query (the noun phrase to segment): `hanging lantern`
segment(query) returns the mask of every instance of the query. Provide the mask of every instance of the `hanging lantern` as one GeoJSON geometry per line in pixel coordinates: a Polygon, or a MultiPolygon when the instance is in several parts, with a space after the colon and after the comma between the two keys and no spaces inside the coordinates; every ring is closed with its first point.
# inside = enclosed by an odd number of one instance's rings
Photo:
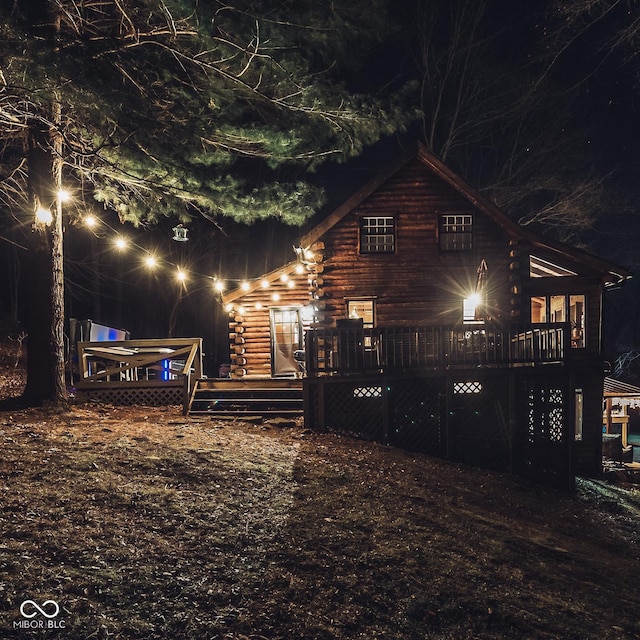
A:
{"type": "Polygon", "coordinates": [[[187,235],[188,229],[181,224],[179,224],[171,230],[174,232],[173,240],[179,242],[184,242],[188,241],[187,235]]]}

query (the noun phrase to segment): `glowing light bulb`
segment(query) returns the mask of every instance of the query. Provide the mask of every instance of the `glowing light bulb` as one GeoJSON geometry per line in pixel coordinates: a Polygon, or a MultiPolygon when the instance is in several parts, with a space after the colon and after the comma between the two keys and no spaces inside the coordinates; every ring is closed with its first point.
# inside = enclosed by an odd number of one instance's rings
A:
{"type": "Polygon", "coordinates": [[[216,291],[220,293],[224,291],[225,287],[224,282],[220,280],[216,280],[214,284],[214,287],[216,291]]]}
{"type": "Polygon", "coordinates": [[[145,263],[148,268],[152,269],[156,267],[158,263],[156,257],[151,254],[148,254],[145,259],[145,263]]]}
{"type": "Polygon", "coordinates": [[[53,218],[52,214],[50,210],[43,207],[39,207],[35,212],[35,216],[36,222],[40,224],[47,225],[51,224],[53,218]]]}
{"type": "Polygon", "coordinates": [[[57,193],[58,200],[62,203],[65,203],[70,201],[71,199],[71,195],[69,191],[65,189],[60,189],[57,193]]]}
{"type": "Polygon", "coordinates": [[[179,282],[185,282],[187,278],[187,276],[185,272],[180,268],[177,269],[176,278],[177,278],[179,282]]]}
{"type": "Polygon", "coordinates": [[[481,302],[481,298],[480,294],[476,293],[474,293],[469,296],[468,300],[470,305],[472,305],[476,307],[479,306],[480,302],[481,302]]]}
{"type": "Polygon", "coordinates": [[[241,284],[241,288],[243,291],[247,291],[250,289],[250,285],[248,281],[243,281],[241,284]]]}
{"type": "Polygon", "coordinates": [[[127,243],[126,239],[120,236],[115,241],[115,245],[118,250],[122,251],[127,248],[127,243]]]}
{"type": "Polygon", "coordinates": [[[261,283],[261,287],[264,289],[265,289],[269,288],[270,284],[268,280],[266,279],[262,279],[261,283]]]}
{"type": "Polygon", "coordinates": [[[98,224],[98,220],[94,215],[90,214],[87,215],[83,217],[83,221],[86,226],[90,228],[94,228],[98,224]]]}

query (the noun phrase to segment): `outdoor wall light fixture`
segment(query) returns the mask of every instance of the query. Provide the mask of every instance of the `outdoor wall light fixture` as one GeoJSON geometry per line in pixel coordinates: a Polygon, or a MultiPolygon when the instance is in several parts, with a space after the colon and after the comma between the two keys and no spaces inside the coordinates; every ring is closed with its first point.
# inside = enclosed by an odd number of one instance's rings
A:
{"type": "Polygon", "coordinates": [[[298,247],[294,246],[294,251],[296,255],[299,262],[305,266],[309,266],[315,264],[316,260],[315,253],[310,249],[306,249],[302,247],[298,247]]]}

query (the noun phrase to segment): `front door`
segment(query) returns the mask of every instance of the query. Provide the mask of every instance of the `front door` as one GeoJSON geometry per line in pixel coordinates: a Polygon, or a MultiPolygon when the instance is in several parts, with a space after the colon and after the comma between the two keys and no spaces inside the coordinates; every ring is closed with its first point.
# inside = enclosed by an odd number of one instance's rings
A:
{"type": "Polygon", "coordinates": [[[296,307],[278,307],[270,309],[271,339],[271,351],[272,373],[273,377],[286,376],[295,376],[299,371],[298,364],[294,357],[295,351],[303,348],[302,342],[303,338],[303,327],[300,309],[296,307]]]}

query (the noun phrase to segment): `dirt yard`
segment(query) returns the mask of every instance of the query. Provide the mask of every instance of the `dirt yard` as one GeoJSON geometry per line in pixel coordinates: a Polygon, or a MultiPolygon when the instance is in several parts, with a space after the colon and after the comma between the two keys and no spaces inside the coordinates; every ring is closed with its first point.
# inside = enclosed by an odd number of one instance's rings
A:
{"type": "MultiPolygon", "coordinates": [[[[283,426],[182,417],[178,406],[165,409],[77,406],[63,416],[40,410],[4,410],[0,412],[0,638],[233,640],[396,639],[623,640],[640,639],[640,493],[637,488],[580,480],[575,494],[565,495],[521,485],[512,478],[343,437],[305,432],[301,425],[283,426]]],[[[6,364],[2,376],[4,395],[16,395],[23,381],[18,371],[6,364]]]]}

